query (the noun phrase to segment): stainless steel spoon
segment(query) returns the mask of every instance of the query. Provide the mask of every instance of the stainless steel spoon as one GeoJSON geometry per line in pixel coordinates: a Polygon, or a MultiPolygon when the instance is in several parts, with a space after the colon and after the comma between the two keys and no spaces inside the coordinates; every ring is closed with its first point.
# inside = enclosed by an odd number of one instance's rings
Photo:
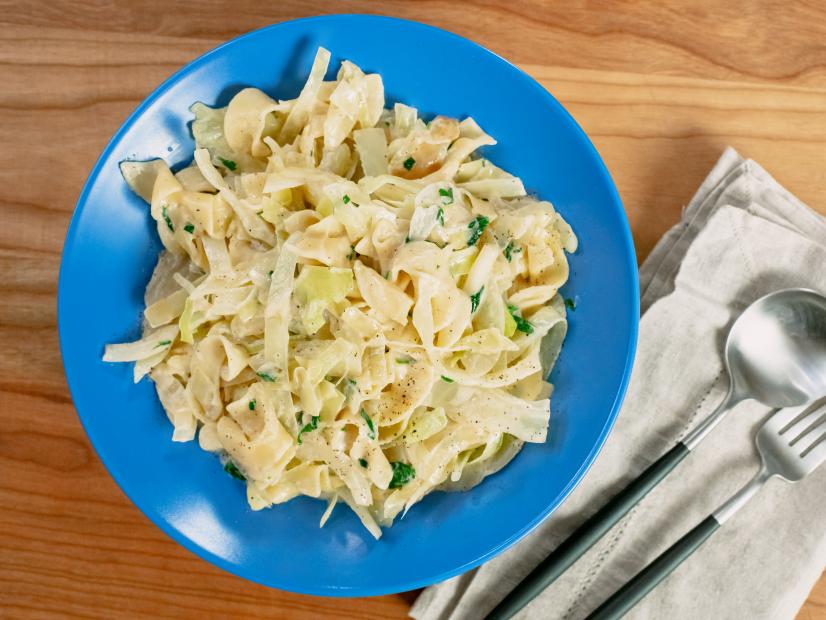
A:
{"type": "Polygon", "coordinates": [[[749,306],[736,321],[729,332],[725,347],[725,366],[730,378],[729,390],[722,403],[681,442],[691,451],[719,422],[729,410],[744,400],[753,399],[773,408],[780,408],[804,405],[826,395],[826,297],[807,289],[786,289],[762,297],[749,306]]]}
{"type": "Polygon", "coordinates": [[[538,566],[488,615],[488,619],[508,619],[529,602],[579,558],[688,455],[731,409],[744,400],[754,399],[772,408],[800,406],[808,404],[826,395],[826,297],[807,289],[786,289],[769,294],[752,303],[736,320],[727,337],[724,356],[726,370],[730,379],[729,391],[718,407],[680,442],[655,462],[582,525],[538,566]]]}

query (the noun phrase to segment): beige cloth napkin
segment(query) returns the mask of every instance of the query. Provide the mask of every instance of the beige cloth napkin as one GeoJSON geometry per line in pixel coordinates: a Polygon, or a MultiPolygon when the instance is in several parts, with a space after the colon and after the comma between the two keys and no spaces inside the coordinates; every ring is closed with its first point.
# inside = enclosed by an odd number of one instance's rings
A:
{"type": "MultiPolygon", "coordinates": [[[[727,384],[720,351],[729,325],[750,302],[771,291],[800,285],[826,293],[826,221],[781,187],[763,168],[728,148],[685,210],[682,221],[665,235],[641,268],[642,316],[638,352],[626,401],[608,441],[587,476],[555,513],[522,542],[481,567],[423,591],[410,612],[418,620],[480,619],[586,517],[678,440],[723,399],[727,384]]],[[[795,486],[775,479],[627,616],[631,619],[706,620],[793,619],[826,565],[826,470],[825,466],[795,486]]],[[[753,402],[742,403],[669,477],[545,592],[519,613],[518,618],[580,620],[651,560],[701,520],[755,473],[760,464],[752,436],[770,410],[753,402]]]]}

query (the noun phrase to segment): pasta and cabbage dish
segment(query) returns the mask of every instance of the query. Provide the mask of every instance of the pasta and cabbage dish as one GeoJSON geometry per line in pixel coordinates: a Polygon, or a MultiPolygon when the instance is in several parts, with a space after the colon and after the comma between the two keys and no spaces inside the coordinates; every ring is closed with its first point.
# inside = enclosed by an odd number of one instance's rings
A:
{"type": "Polygon", "coordinates": [[[343,61],[334,81],[324,80],[331,54],[319,48],[307,82],[296,99],[277,101],[255,88],[242,89],[224,109],[193,104],[194,163],[174,173],[161,159],[120,164],[128,185],[148,203],[164,248],[146,290],[143,335],[136,343],[107,345],[104,361],[133,362],[135,382],[148,374],[174,430],[172,441],[197,441],[202,449],[218,454],[227,473],[246,481],[247,502],[255,511],[303,495],[328,500],[321,526],[339,499],[349,506],[374,536],[432,490],[467,490],[508,463],[526,442],[544,442],[548,430],[550,385],[546,380],[566,332],[566,303],[557,292],[569,275],[566,253],[577,249],[574,233],[550,203],[528,196],[521,181],[476,152],[496,142],[471,119],[421,118],[415,108],[399,103],[386,110],[382,78],[343,61]]]}

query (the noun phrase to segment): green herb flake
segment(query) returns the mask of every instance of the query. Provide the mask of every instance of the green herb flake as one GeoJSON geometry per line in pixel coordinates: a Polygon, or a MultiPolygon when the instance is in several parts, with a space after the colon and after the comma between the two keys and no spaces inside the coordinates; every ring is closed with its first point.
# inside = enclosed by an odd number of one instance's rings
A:
{"type": "Polygon", "coordinates": [[[444,189],[440,188],[438,192],[442,199],[442,204],[447,205],[454,203],[453,188],[444,189]]]}
{"type": "Polygon", "coordinates": [[[519,314],[519,310],[517,306],[509,305],[507,307],[509,312],[516,323],[516,329],[526,334],[531,334],[534,330],[533,325],[519,314]]]}
{"type": "Polygon", "coordinates": [[[396,359],[396,363],[403,365],[408,365],[417,361],[413,358],[408,356],[406,357],[401,357],[396,359]]]}
{"type": "Polygon", "coordinates": [[[402,462],[392,462],[390,463],[393,473],[392,478],[389,484],[389,488],[394,489],[400,488],[409,482],[415,479],[416,475],[415,469],[409,464],[402,462]]]}
{"type": "Polygon", "coordinates": [[[193,224],[192,223],[188,223],[184,226],[184,230],[190,234],[194,233],[195,228],[193,224]]]}
{"type": "Polygon", "coordinates": [[[416,162],[414,158],[410,157],[409,157],[403,162],[403,166],[406,170],[410,171],[414,166],[416,162]]]}
{"type": "Polygon", "coordinates": [[[159,341],[157,345],[153,348],[158,348],[164,346],[170,345],[172,341],[170,340],[161,340],[163,341],[159,341]]]}
{"type": "Polygon", "coordinates": [[[267,382],[275,382],[275,377],[271,374],[264,372],[256,372],[257,376],[261,378],[263,380],[267,382]]]}
{"type": "Polygon", "coordinates": [[[174,227],[170,217],[169,217],[166,204],[162,207],[162,216],[166,223],[170,231],[174,232],[174,227]]]}
{"type": "Polygon", "coordinates": [[[468,246],[476,245],[489,223],[489,219],[485,216],[479,215],[468,224],[469,233],[468,238],[468,246]]]}
{"type": "Polygon", "coordinates": [[[361,466],[361,467],[366,468],[368,467],[368,462],[367,460],[363,458],[359,458],[358,461],[361,466]]]}
{"type": "Polygon", "coordinates": [[[358,392],[358,384],[357,380],[351,378],[347,378],[344,390],[347,395],[351,395],[355,392],[358,392]]]}
{"type": "Polygon", "coordinates": [[[237,167],[237,166],[236,162],[220,157],[219,158],[220,160],[223,165],[230,171],[235,171],[237,167]]]}
{"type": "Polygon", "coordinates": [[[522,251],[522,248],[514,244],[513,240],[510,240],[505,248],[504,247],[503,253],[508,262],[511,262],[513,257],[512,255],[515,253],[518,253],[522,251]]]}
{"type": "Polygon", "coordinates": [[[371,440],[376,438],[376,433],[373,421],[362,407],[359,412],[359,413],[366,423],[368,428],[368,436],[371,440]]]}
{"type": "Polygon", "coordinates": [[[224,465],[224,471],[231,475],[234,478],[242,481],[246,480],[245,476],[241,472],[232,460],[228,460],[224,465]]]}
{"type": "Polygon", "coordinates": [[[384,274],[384,278],[385,280],[389,280],[390,274],[390,272],[389,271],[384,274]]]}
{"type": "Polygon", "coordinates": [[[456,381],[446,376],[442,375],[441,378],[441,380],[445,382],[450,384],[455,382],[456,381]]]}
{"type": "Polygon", "coordinates": [[[576,304],[574,300],[570,298],[564,298],[564,303],[566,307],[572,311],[576,311],[576,304]]]}
{"type": "Polygon", "coordinates": [[[342,200],[344,204],[348,204],[351,200],[349,196],[345,194],[344,196],[343,194],[342,200]]]}
{"type": "Polygon", "coordinates": [[[310,422],[301,428],[298,434],[297,438],[297,442],[300,446],[302,443],[302,436],[304,433],[313,431],[317,429],[320,416],[312,416],[310,422]]]}
{"type": "Polygon", "coordinates": [[[355,246],[351,244],[350,247],[350,251],[346,257],[348,261],[353,261],[355,258],[357,254],[355,248],[355,246]]]}
{"type": "Polygon", "coordinates": [[[484,290],[484,285],[475,294],[470,295],[471,305],[471,313],[475,312],[478,307],[480,302],[481,296],[484,290]]]}
{"type": "Polygon", "coordinates": [[[438,222],[439,222],[441,226],[444,226],[444,211],[442,207],[439,207],[437,211],[436,218],[438,222]]]}
{"type": "Polygon", "coordinates": [[[256,409],[256,399],[253,399],[249,401],[248,406],[249,410],[251,410],[251,411],[256,409]]]}

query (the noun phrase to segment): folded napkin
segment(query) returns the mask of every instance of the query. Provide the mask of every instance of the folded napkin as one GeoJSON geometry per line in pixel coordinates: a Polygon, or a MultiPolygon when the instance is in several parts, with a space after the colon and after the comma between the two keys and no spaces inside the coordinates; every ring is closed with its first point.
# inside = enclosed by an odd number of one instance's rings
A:
{"type": "MultiPolygon", "coordinates": [[[[681,222],[666,234],[641,267],[642,315],[638,350],[629,391],[615,427],[587,476],[555,513],[522,542],[481,567],[423,591],[410,612],[418,620],[478,619],[488,611],[590,514],[676,442],[722,401],[728,384],[720,354],[729,325],[749,303],[772,290],[800,286],[826,292],[826,221],[780,186],[763,168],[728,148],[685,210],[681,222]]],[[[753,500],[628,614],[629,619],[793,619],[826,566],[826,470],[825,466],[795,486],[773,478],[753,500]]],[[[770,410],[751,401],[740,404],[686,460],[596,545],[516,617],[580,620],[649,562],[701,520],[758,471],[759,459],[752,437],[770,410]]]]}

